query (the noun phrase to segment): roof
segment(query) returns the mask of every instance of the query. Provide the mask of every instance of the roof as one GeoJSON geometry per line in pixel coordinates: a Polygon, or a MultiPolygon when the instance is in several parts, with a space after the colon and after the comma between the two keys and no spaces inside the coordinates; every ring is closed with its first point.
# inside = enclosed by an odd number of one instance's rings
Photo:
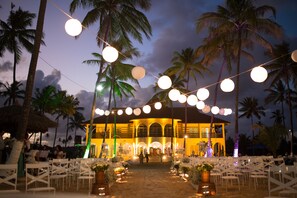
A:
{"type": "MultiPolygon", "coordinates": [[[[22,111],[22,106],[12,105],[14,106],[8,106],[0,108],[0,131],[10,132],[11,133],[15,133],[17,129],[19,123],[21,119],[22,111]]],[[[51,120],[47,117],[46,116],[32,110],[30,110],[27,129],[27,132],[44,132],[48,131],[48,128],[55,127],[57,127],[57,123],[51,120]]]]}
{"type": "MultiPolygon", "coordinates": [[[[150,113],[146,115],[143,111],[139,116],[132,115],[128,115],[124,113],[121,115],[116,116],[116,122],[119,123],[128,123],[135,119],[157,118],[167,118],[171,119],[171,108],[167,107],[163,107],[159,110],[155,110],[157,109],[152,108],[150,113]]],[[[200,112],[199,111],[196,107],[187,107],[187,123],[210,123],[211,121],[211,116],[200,112]]],[[[180,119],[183,124],[185,121],[185,108],[183,107],[173,107],[173,115],[174,119],[180,119]]],[[[100,123],[105,123],[106,119],[106,116],[101,116],[94,118],[93,124],[100,123]]],[[[229,122],[219,118],[214,117],[214,123],[224,123],[228,124],[229,122]]],[[[113,114],[108,115],[108,123],[113,123],[114,119],[113,114]]],[[[91,121],[86,121],[85,124],[87,124],[91,121]]]]}

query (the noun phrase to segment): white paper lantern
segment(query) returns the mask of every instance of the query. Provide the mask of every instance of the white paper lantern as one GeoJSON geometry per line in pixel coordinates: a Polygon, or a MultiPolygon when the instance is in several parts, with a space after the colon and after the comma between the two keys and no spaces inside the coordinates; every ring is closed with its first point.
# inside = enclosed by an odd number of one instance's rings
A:
{"type": "Polygon", "coordinates": [[[198,99],[202,101],[206,100],[209,96],[209,92],[208,89],[204,88],[200,88],[199,90],[198,88],[197,95],[198,99]]]}
{"type": "Polygon", "coordinates": [[[145,71],[146,72],[144,67],[140,66],[137,66],[133,68],[131,72],[134,79],[138,80],[142,79],[145,75],[145,71]]]}
{"type": "Polygon", "coordinates": [[[225,108],[224,111],[224,115],[226,116],[232,114],[232,109],[229,108],[225,108]]]}
{"type": "Polygon", "coordinates": [[[256,83],[261,83],[265,81],[266,80],[268,76],[268,72],[267,71],[264,67],[258,66],[256,67],[254,67],[251,72],[250,75],[253,81],[258,82],[256,83]]]}
{"type": "Polygon", "coordinates": [[[206,105],[205,106],[202,110],[203,113],[209,113],[210,111],[210,106],[206,105]]]}
{"type": "Polygon", "coordinates": [[[143,108],[143,112],[147,114],[149,114],[151,111],[151,107],[149,105],[145,105],[143,108]]]}
{"type": "Polygon", "coordinates": [[[170,99],[170,100],[175,101],[177,101],[179,97],[180,93],[180,91],[176,89],[171,89],[168,94],[168,95],[170,99]]]}
{"type": "Polygon", "coordinates": [[[220,110],[217,106],[213,106],[211,109],[211,112],[215,115],[217,115],[218,114],[220,110]]]}
{"type": "Polygon", "coordinates": [[[201,110],[205,107],[205,103],[202,101],[198,101],[196,105],[197,109],[201,110]]]}
{"type": "Polygon", "coordinates": [[[134,115],[139,116],[141,113],[141,109],[139,108],[137,108],[133,110],[134,115]]]}
{"type": "Polygon", "coordinates": [[[159,110],[160,109],[162,108],[162,103],[160,102],[156,102],[154,105],[155,109],[159,110]]]}
{"type": "Polygon", "coordinates": [[[105,110],[104,115],[106,116],[110,115],[110,111],[109,110],[105,110]]]}
{"type": "Polygon", "coordinates": [[[187,103],[191,106],[195,106],[197,104],[198,100],[196,96],[194,95],[189,95],[187,99],[187,103]]]}
{"type": "Polygon", "coordinates": [[[133,111],[131,107],[127,107],[125,110],[125,112],[127,115],[131,115],[133,111]]]}
{"type": "Polygon", "coordinates": [[[227,78],[228,79],[225,79],[221,82],[220,87],[222,91],[227,92],[231,92],[233,91],[235,86],[233,81],[231,79],[227,78]]]}
{"type": "Polygon", "coordinates": [[[100,111],[100,110],[101,109],[97,108],[96,107],[95,112],[98,116],[100,111]]]}
{"type": "Polygon", "coordinates": [[[110,46],[106,46],[103,50],[102,53],[102,57],[103,55],[104,60],[110,63],[111,63],[117,60],[118,56],[118,52],[114,47],[110,46]]]}
{"type": "Polygon", "coordinates": [[[69,19],[65,24],[65,30],[68,35],[73,36],[78,36],[82,31],[82,26],[79,20],[75,19],[71,18],[73,19],[69,19]]]}
{"type": "Polygon", "coordinates": [[[185,103],[187,100],[187,96],[183,94],[180,94],[178,98],[178,101],[181,103],[185,103]]]}
{"type": "Polygon", "coordinates": [[[164,90],[165,90],[171,87],[172,83],[171,78],[165,75],[159,78],[157,83],[159,87],[160,88],[164,90]]]}
{"type": "Polygon", "coordinates": [[[291,55],[292,60],[295,62],[297,62],[297,50],[294,50],[291,55]]]}
{"type": "Polygon", "coordinates": [[[123,114],[123,110],[121,109],[117,111],[118,116],[119,115],[122,115],[123,114]]]}
{"type": "Polygon", "coordinates": [[[99,111],[99,115],[102,116],[105,114],[105,111],[101,109],[99,111]]]}

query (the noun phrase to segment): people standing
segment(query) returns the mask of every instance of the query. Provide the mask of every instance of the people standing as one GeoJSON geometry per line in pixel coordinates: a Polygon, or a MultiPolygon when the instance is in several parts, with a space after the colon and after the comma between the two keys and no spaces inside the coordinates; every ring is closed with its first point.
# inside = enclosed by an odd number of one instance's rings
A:
{"type": "Polygon", "coordinates": [[[150,162],[149,161],[149,156],[147,150],[145,148],[144,152],[146,160],[146,163],[150,162]]]}
{"type": "Polygon", "coordinates": [[[144,158],[142,150],[139,155],[139,158],[140,164],[143,164],[143,160],[144,158]]]}

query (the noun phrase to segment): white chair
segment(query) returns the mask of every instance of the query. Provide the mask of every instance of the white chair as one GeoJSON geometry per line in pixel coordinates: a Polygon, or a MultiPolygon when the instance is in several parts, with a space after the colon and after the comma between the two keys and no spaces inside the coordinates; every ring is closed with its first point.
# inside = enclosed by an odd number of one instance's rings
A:
{"type": "Polygon", "coordinates": [[[3,190],[0,190],[0,193],[17,192],[19,192],[19,190],[17,190],[17,164],[0,164],[0,185],[7,185],[7,189],[3,190]]]}
{"type": "Polygon", "coordinates": [[[53,182],[58,185],[62,184],[62,189],[64,192],[65,186],[66,181],[67,183],[68,171],[68,166],[69,162],[68,159],[52,159],[54,160],[50,161],[50,180],[53,181],[51,184],[53,184],[53,182]],[[61,181],[61,183],[60,183],[59,181],[61,181]]]}
{"type": "Polygon", "coordinates": [[[233,166],[234,165],[229,166],[225,166],[222,172],[222,174],[221,178],[223,183],[225,184],[226,190],[226,192],[229,184],[232,186],[233,186],[234,182],[236,182],[238,186],[238,190],[240,190],[240,181],[239,176],[240,172],[237,171],[233,166]]]}
{"type": "Polygon", "coordinates": [[[79,174],[77,178],[77,190],[79,190],[79,185],[80,181],[88,180],[89,194],[90,194],[91,189],[91,185],[93,180],[95,176],[94,170],[93,172],[90,167],[93,162],[93,160],[89,159],[83,159],[80,161],[79,170],[79,174]]]}
{"type": "Polygon", "coordinates": [[[269,197],[273,197],[273,193],[278,193],[279,195],[288,194],[296,194],[297,192],[296,186],[297,184],[297,178],[295,178],[288,174],[284,173],[283,168],[282,166],[272,166],[269,168],[268,175],[268,187],[269,197]]]}
{"type": "Polygon", "coordinates": [[[55,194],[56,189],[50,186],[49,163],[35,163],[31,164],[27,163],[26,166],[25,170],[26,172],[26,192],[32,192],[49,191],[53,191],[55,196],[55,194]]]}

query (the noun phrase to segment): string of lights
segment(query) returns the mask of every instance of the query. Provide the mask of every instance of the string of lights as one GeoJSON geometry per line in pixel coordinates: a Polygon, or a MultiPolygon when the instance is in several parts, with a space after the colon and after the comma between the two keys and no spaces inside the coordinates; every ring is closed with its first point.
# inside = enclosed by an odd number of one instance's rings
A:
{"type": "MultiPolygon", "coordinates": [[[[231,79],[240,75],[250,72],[250,75],[253,81],[257,83],[261,83],[265,81],[268,77],[268,73],[264,66],[276,60],[288,55],[287,54],[271,60],[233,76],[226,78],[225,79],[192,91],[188,93],[181,93],[179,90],[172,87],[172,83],[171,78],[165,75],[160,77],[159,78],[153,75],[154,78],[158,79],[157,83],[160,89],[166,90],[170,88],[172,89],[169,92],[168,97],[173,101],[177,101],[181,103],[187,102],[190,106],[195,106],[204,113],[209,113],[210,111],[214,114],[226,115],[230,115],[233,111],[229,108],[221,108],[214,106],[206,105],[204,101],[209,97],[209,92],[207,88],[219,84],[223,92],[233,92],[235,85],[231,79]],[[197,91],[196,95],[192,94],[197,91]]],[[[53,5],[68,17],[70,18],[65,24],[65,29],[67,33],[71,36],[77,36],[82,32],[82,28],[86,29],[78,20],[73,18],[62,9],[58,5],[51,1],[50,1],[53,5]]],[[[97,36],[100,40],[106,44],[106,47],[102,50],[102,54],[103,58],[106,62],[111,63],[117,60],[119,54],[124,55],[101,38],[97,36]]],[[[132,69],[132,75],[137,81],[145,77],[146,71],[144,67],[140,66],[137,66],[132,69]]],[[[133,109],[130,107],[121,109],[120,107],[117,111],[117,115],[122,115],[124,110],[127,115],[131,115],[133,113],[137,116],[141,114],[141,107],[136,107],[133,109]]],[[[95,111],[96,114],[108,116],[111,112],[108,110],[104,110],[97,108],[95,111]]],[[[145,113],[150,113],[152,104],[142,106],[142,111],[145,113]]],[[[297,50],[291,52],[291,57],[293,61],[297,62],[297,50]]],[[[154,104],[156,109],[161,108],[161,101],[154,104]]]]}

